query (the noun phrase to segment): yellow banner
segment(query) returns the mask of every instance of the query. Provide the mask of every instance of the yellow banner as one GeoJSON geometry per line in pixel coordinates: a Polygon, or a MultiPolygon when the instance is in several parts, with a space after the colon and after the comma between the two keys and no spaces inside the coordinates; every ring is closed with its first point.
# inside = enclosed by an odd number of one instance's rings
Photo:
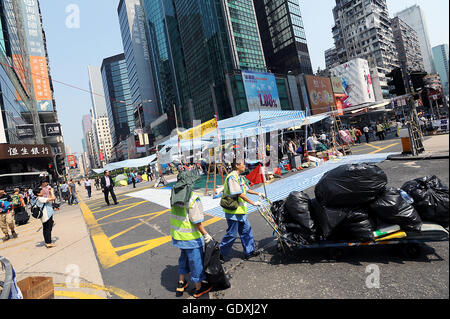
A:
{"type": "Polygon", "coordinates": [[[178,131],[178,136],[180,140],[193,140],[193,139],[201,137],[217,129],[217,119],[213,119],[209,121],[202,124],[198,126],[181,133],[179,132],[178,131]]]}

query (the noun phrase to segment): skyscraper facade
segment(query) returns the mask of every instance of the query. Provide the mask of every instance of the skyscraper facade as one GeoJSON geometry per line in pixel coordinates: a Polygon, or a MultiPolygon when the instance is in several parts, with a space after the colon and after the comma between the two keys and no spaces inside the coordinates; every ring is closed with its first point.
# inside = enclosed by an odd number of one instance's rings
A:
{"type": "Polygon", "coordinates": [[[361,58],[368,61],[371,72],[372,78],[378,80],[377,88],[374,87],[377,101],[389,98],[389,88],[387,84],[388,81],[385,75],[395,68],[400,66],[396,49],[387,6],[386,0],[371,1],[347,0],[336,0],[336,5],[333,10],[335,25],[332,29],[336,50],[337,60],[342,64],[356,58],[361,58]]]}
{"type": "Polygon", "coordinates": [[[425,18],[424,13],[421,7],[417,5],[414,5],[402,11],[395,14],[395,16],[399,18],[416,31],[418,36],[425,67],[425,71],[430,74],[436,73],[436,69],[434,63],[431,44],[430,43],[428,29],[425,18]]]}
{"type": "Polygon", "coordinates": [[[413,71],[425,71],[424,62],[421,53],[420,45],[417,34],[414,30],[398,17],[392,18],[392,27],[396,46],[399,56],[399,61],[404,71],[408,72],[413,71]]]}
{"type": "Polygon", "coordinates": [[[110,131],[114,147],[120,142],[126,140],[130,134],[134,132],[135,126],[131,91],[129,82],[127,65],[124,54],[120,54],[104,59],[101,68],[104,91],[104,96],[107,108],[107,116],[109,121],[110,131]]]}
{"type": "Polygon", "coordinates": [[[124,54],[127,66],[132,100],[131,104],[141,112],[139,118],[142,123],[135,124],[148,132],[150,128],[150,124],[160,116],[157,99],[154,86],[149,49],[145,25],[145,16],[139,0],[121,0],[118,7],[118,13],[124,50],[124,54]]]}
{"type": "Polygon", "coordinates": [[[445,95],[449,96],[449,48],[448,44],[443,44],[432,48],[433,53],[436,70],[440,77],[443,89],[445,95]]]}
{"type": "Polygon", "coordinates": [[[272,72],[282,74],[292,73],[301,74],[313,74],[301,12],[299,0],[253,0],[254,2],[261,37],[268,69],[272,72]]]}

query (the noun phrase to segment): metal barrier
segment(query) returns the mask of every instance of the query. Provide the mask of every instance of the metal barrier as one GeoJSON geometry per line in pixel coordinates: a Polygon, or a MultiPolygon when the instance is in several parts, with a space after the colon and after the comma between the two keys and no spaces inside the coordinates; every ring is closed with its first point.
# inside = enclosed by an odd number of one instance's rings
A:
{"type": "Polygon", "coordinates": [[[0,299],[9,299],[9,297],[13,281],[13,277],[12,266],[10,262],[5,258],[1,256],[0,257],[0,262],[2,266],[2,269],[6,270],[5,271],[5,279],[3,283],[3,289],[0,295],[0,299]]]}

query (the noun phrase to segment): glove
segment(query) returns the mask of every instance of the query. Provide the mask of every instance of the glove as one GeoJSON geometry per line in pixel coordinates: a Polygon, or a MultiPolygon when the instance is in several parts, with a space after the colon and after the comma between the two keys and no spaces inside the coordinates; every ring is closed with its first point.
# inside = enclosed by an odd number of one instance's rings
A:
{"type": "Polygon", "coordinates": [[[258,196],[264,199],[266,198],[265,194],[263,193],[259,193],[258,196]]]}
{"type": "Polygon", "coordinates": [[[207,234],[204,235],[204,240],[206,244],[208,243],[213,239],[212,236],[207,233],[207,234]]]}
{"type": "Polygon", "coordinates": [[[258,201],[254,203],[254,206],[258,206],[258,207],[262,206],[262,203],[259,201],[258,201]]]}

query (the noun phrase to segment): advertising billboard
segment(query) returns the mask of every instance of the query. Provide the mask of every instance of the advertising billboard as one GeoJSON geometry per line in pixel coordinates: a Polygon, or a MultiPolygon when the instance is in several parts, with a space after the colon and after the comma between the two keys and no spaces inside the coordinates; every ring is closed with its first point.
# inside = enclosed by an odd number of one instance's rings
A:
{"type": "Polygon", "coordinates": [[[242,75],[249,111],[268,110],[281,110],[281,104],[274,74],[257,72],[245,70],[246,71],[242,71],[242,75]]]}
{"type": "Polygon", "coordinates": [[[309,75],[305,75],[306,89],[308,93],[309,103],[309,107],[312,115],[315,115],[329,112],[335,108],[335,104],[332,85],[330,78],[326,77],[315,76],[309,75]]]}
{"type": "Polygon", "coordinates": [[[340,78],[344,92],[334,92],[340,94],[345,94],[345,96],[340,99],[343,109],[364,104],[375,102],[375,96],[369,66],[367,60],[357,58],[341,65],[335,67],[330,70],[333,77],[340,78]]]}
{"type": "Polygon", "coordinates": [[[31,75],[34,88],[35,98],[37,102],[37,106],[38,112],[54,112],[48,69],[48,63],[44,45],[42,28],[39,10],[37,1],[33,0],[22,0],[22,4],[24,21],[24,29],[26,34],[32,77],[31,75]]]}
{"type": "Polygon", "coordinates": [[[76,166],[76,159],[74,155],[69,155],[67,156],[68,162],[68,164],[69,168],[73,169],[76,168],[77,164],[76,166]]]}

